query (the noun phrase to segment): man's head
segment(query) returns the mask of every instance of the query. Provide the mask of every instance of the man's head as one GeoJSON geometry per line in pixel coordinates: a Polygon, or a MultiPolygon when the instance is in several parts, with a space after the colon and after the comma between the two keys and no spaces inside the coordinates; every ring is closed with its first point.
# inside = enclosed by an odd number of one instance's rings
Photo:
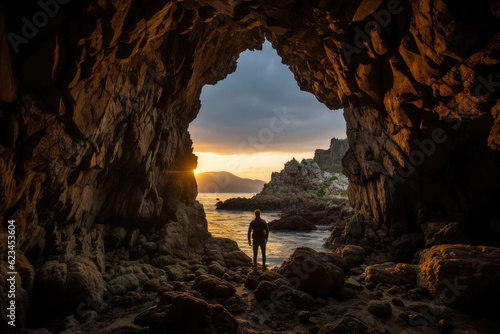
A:
{"type": "Polygon", "coordinates": [[[260,218],[261,214],[261,211],[258,209],[254,211],[255,216],[256,218],[260,218]]]}

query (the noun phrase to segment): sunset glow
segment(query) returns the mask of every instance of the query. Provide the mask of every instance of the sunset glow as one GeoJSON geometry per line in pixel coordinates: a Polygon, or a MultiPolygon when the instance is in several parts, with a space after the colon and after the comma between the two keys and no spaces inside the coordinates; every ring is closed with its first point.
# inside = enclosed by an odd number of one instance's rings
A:
{"type": "Polygon", "coordinates": [[[275,171],[280,171],[283,167],[285,163],[295,157],[299,161],[305,158],[312,158],[314,154],[310,152],[296,153],[279,153],[268,152],[252,155],[220,155],[213,153],[195,153],[198,157],[198,166],[194,174],[212,171],[226,171],[243,178],[258,179],[268,182],[271,177],[271,173],[275,171]]]}

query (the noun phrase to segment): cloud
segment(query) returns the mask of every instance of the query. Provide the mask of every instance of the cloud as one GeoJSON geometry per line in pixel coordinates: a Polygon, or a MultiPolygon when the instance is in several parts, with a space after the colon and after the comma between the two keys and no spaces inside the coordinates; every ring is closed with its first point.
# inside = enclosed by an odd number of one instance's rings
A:
{"type": "Polygon", "coordinates": [[[332,111],[318,101],[312,94],[301,91],[297,84],[291,71],[283,64],[270,43],[266,41],[262,51],[246,51],[240,55],[236,72],[223,81],[214,86],[204,86],[201,97],[202,105],[199,115],[190,126],[195,152],[212,152],[224,154],[252,153],[248,150],[242,153],[240,148],[252,146],[257,152],[299,152],[312,151],[317,148],[327,148],[332,137],[345,138],[345,123],[341,110],[332,111]],[[283,113],[283,109],[294,118],[277,119],[276,113],[283,113]],[[249,145],[254,137],[258,145],[249,145]]]}

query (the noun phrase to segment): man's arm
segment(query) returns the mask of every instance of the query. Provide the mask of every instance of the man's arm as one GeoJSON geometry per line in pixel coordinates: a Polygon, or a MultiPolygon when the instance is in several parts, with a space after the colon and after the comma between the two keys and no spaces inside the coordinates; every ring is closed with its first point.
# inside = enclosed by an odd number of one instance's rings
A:
{"type": "Polygon", "coordinates": [[[252,228],[252,224],[250,222],[247,235],[249,245],[251,245],[251,240],[250,240],[252,228]]]}
{"type": "Polygon", "coordinates": [[[269,236],[269,229],[267,221],[265,224],[266,232],[266,243],[267,243],[269,236]]]}

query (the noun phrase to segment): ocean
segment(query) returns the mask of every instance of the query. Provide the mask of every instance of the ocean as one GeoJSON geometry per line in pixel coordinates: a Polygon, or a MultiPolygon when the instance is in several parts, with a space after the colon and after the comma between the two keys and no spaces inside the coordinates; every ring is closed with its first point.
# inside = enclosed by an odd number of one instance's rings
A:
{"type": "MultiPolygon", "coordinates": [[[[252,197],[256,193],[199,193],[197,199],[204,207],[208,224],[208,229],[214,237],[222,237],[229,238],[237,242],[241,250],[251,257],[253,256],[252,248],[248,245],[247,238],[248,225],[254,218],[253,212],[247,211],[225,210],[216,210],[216,204],[219,200],[223,201],[230,198],[237,197],[252,197]]],[[[272,267],[281,265],[283,261],[287,260],[296,248],[300,246],[306,246],[319,251],[325,251],[324,243],[330,234],[327,226],[317,226],[319,230],[309,231],[271,231],[267,245],[266,253],[267,257],[266,262],[272,267]]],[[[279,211],[262,211],[262,218],[269,222],[279,217],[279,211]]],[[[262,262],[261,256],[259,251],[258,263],[262,262]]]]}

